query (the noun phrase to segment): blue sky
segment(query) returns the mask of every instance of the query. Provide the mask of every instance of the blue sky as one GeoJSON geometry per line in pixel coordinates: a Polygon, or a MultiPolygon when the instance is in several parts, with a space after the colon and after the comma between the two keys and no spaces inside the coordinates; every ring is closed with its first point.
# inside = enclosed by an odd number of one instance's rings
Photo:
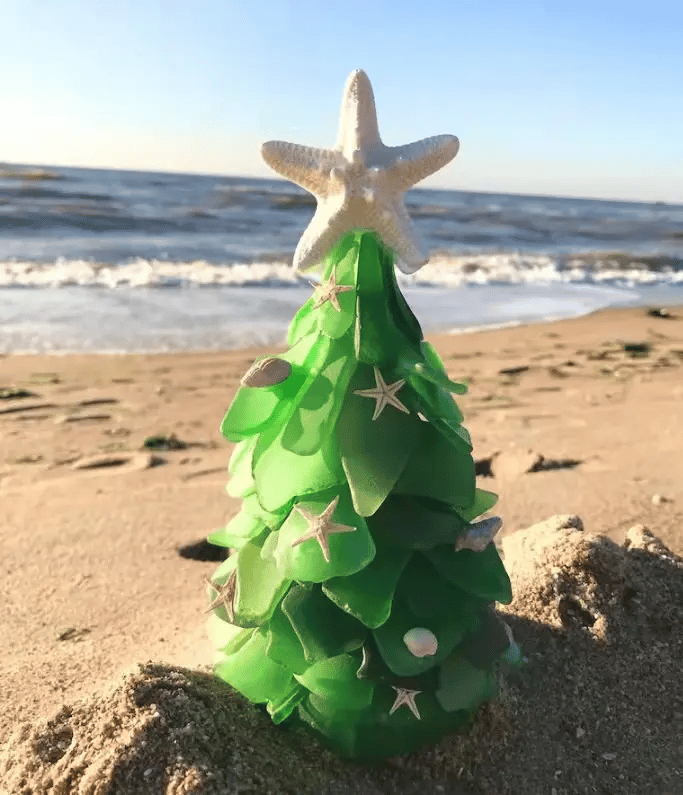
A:
{"type": "Polygon", "coordinates": [[[683,3],[677,2],[614,0],[458,2],[454,0],[343,0],[156,0],[4,0],[0,57],[2,120],[0,127],[0,161],[270,176],[258,153],[260,142],[273,138],[330,147],[336,139],[339,104],[346,76],[353,68],[364,68],[374,85],[381,135],[389,146],[440,133],[456,133],[462,144],[456,160],[423,185],[471,190],[621,198],[683,202],[683,47],[683,3]]]}

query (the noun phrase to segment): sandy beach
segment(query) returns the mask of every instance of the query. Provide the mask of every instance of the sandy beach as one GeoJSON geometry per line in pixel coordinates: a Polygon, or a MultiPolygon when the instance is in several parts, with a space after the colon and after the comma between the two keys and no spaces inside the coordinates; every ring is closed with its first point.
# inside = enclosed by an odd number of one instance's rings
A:
{"type": "Polygon", "coordinates": [[[485,708],[472,738],[443,741],[439,748],[367,769],[337,761],[305,737],[272,724],[262,712],[218,688],[206,676],[212,653],[204,634],[205,579],[215,570],[221,550],[210,561],[201,540],[236,514],[240,504],[224,492],[231,446],[217,430],[242,376],[262,350],[148,355],[7,356],[0,358],[0,564],[2,572],[0,744],[0,793],[422,792],[541,793],[683,793],[683,689],[679,680],[683,536],[683,307],[653,313],[641,308],[602,311],[579,319],[468,334],[430,336],[452,378],[469,382],[469,394],[456,398],[472,436],[480,486],[501,495],[496,511],[504,520],[503,540],[553,516],[580,517],[584,531],[572,530],[568,519],[545,526],[549,537],[603,536],[596,571],[609,570],[608,558],[620,561],[620,582],[580,581],[594,547],[560,541],[550,557],[511,540],[504,555],[518,595],[507,610],[529,660],[523,672],[504,683],[501,705],[485,708]],[[578,628],[563,618],[560,596],[547,593],[556,566],[570,587],[584,588],[602,613],[578,628]],[[169,693],[174,687],[191,706],[176,757],[169,749],[170,724],[163,696],[134,700],[145,688],[169,693]],[[608,592],[623,594],[644,582],[638,610],[615,613],[608,592]],[[601,619],[621,625],[623,641],[614,641],[601,619]]]}

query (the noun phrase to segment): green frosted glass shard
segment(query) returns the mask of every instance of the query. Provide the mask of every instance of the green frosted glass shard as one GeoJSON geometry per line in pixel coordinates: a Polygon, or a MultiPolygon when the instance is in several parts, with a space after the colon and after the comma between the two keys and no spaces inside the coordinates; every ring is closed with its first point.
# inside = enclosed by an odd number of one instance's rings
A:
{"type": "Polygon", "coordinates": [[[460,650],[469,663],[478,668],[487,669],[509,649],[511,644],[503,621],[489,605],[479,611],[480,622],[478,629],[468,635],[460,648],[460,650]]]}
{"type": "Polygon", "coordinates": [[[328,360],[317,379],[313,381],[309,390],[294,412],[283,433],[282,444],[288,451],[303,455],[311,455],[319,449],[324,439],[331,434],[340,413],[348,384],[357,363],[350,351],[350,340],[336,340],[330,350],[328,360]]]}
{"type": "Polygon", "coordinates": [[[308,694],[307,688],[297,684],[294,679],[295,683],[290,690],[286,691],[277,699],[268,701],[267,710],[275,725],[282,723],[294,710],[298,705],[308,694]]]}
{"type": "Polygon", "coordinates": [[[271,700],[275,701],[291,690],[296,684],[289,670],[268,658],[265,653],[267,640],[263,632],[257,629],[245,644],[236,652],[227,656],[213,667],[215,674],[241,693],[248,699],[256,703],[264,703],[271,700]]]}
{"type": "Polygon", "coordinates": [[[387,300],[390,312],[396,325],[413,345],[418,345],[423,337],[420,325],[401,292],[396,279],[396,274],[391,253],[385,249],[383,257],[383,265],[387,287],[387,300]]]}
{"type": "MultiPolygon", "coordinates": [[[[422,341],[421,346],[421,350],[427,362],[430,367],[426,369],[431,373],[436,373],[439,380],[434,382],[457,394],[466,394],[468,390],[467,384],[449,379],[447,375],[445,366],[440,356],[431,344],[426,341],[422,341]],[[447,377],[448,385],[441,381],[443,375],[447,377]]],[[[431,376],[425,372],[424,377],[429,379],[431,376]]]]}
{"type": "Polygon", "coordinates": [[[242,498],[243,506],[242,510],[255,517],[261,520],[265,526],[273,530],[278,528],[284,520],[287,514],[288,507],[284,506],[276,511],[267,511],[261,504],[255,491],[242,498]]]}
{"type": "Polygon", "coordinates": [[[436,416],[443,422],[447,422],[457,428],[463,421],[463,416],[449,391],[413,372],[408,371],[407,368],[398,372],[405,375],[407,381],[418,397],[418,405],[410,407],[415,411],[419,411],[425,416],[436,416]]]}
{"type": "Polygon", "coordinates": [[[222,435],[230,441],[237,442],[257,433],[268,424],[278,405],[280,398],[274,389],[240,387],[222,422],[220,429],[222,435]]]}
{"type": "Polygon", "coordinates": [[[463,518],[470,522],[477,517],[491,510],[495,505],[498,498],[496,494],[488,491],[476,488],[473,502],[468,506],[460,511],[463,518]]]}
{"type": "Polygon", "coordinates": [[[443,662],[439,672],[440,687],[435,693],[435,697],[443,709],[447,712],[453,712],[461,710],[474,710],[478,705],[494,696],[496,689],[496,676],[491,672],[487,672],[473,666],[460,654],[456,653],[443,662]]]}
{"type": "Polygon", "coordinates": [[[288,329],[287,342],[288,346],[292,346],[308,335],[318,331],[319,325],[319,315],[313,307],[314,301],[312,296],[303,305],[295,315],[288,329]]]}
{"type": "Polygon", "coordinates": [[[494,544],[490,543],[482,553],[464,549],[457,552],[452,548],[446,546],[423,552],[440,575],[456,586],[482,599],[509,604],[512,599],[511,586],[509,578],[494,544]]]}
{"type": "Polygon", "coordinates": [[[438,387],[447,393],[465,394],[467,390],[466,385],[450,380],[443,369],[436,368],[425,360],[424,347],[429,343],[423,342],[421,346],[422,350],[422,356],[418,355],[412,348],[404,348],[401,353],[396,368],[401,375],[410,381],[416,390],[420,392],[419,384],[424,381],[424,388],[431,387],[438,387]]]}
{"type": "Polygon", "coordinates": [[[319,662],[311,666],[302,675],[295,675],[297,681],[322,700],[326,701],[331,708],[351,710],[355,711],[364,709],[371,704],[374,687],[370,682],[358,679],[356,675],[358,660],[347,654],[342,654],[319,662]]]}
{"type": "Polygon", "coordinates": [[[301,674],[309,667],[309,663],[305,659],[303,647],[288,617],[283,613],[281,603],[275,609],[268,625],[268,632],[266,653],[270,659],[286,667],[295,674],[301,674]]]}
{"type": "Polygon", "coordinates": [[[319,585],[309,589],[294,583],[282,602],[282,611],[289,619],[303,647],[306,660],[312,663],[346,652],[361,648],[368,631],[360,622],[337,607],[322,592],[319,585]]]}
{"type": "Polygon", "coordinates": [[[368,517],[368,526],[376,540],[380,537],[393,544],[410,549],[430,549],[439,544],[455,543],[458,537],[466,531],[468,524],[456,511],[446,504],[425,498],[391,493],[372,517],[368,517]]]}
{"type": "Polygon", "coordinates": [[[249,514],[243,507],[234,518],[233,517],[225,528],[214,533],[207,537],[209,542],[220,546],[229,547],[240,548],[251,539],[257,538],[265,531],[266,527],[262,520],[249,514]]]}
{"type": "Polygon", "coordinates": [[[237,558],[237,588],[234,602],[235,610],[235,623],[244,626],[259,626],[269,619],[275,607],[285,593],[291,582],[277,567],[272,559],[262,559],[261,548],[253,543],[247,543],[239,551],[237,558]]]}
{"type": "Polygon", "coordinates": [[[357,744],[356,736],[357,730],[355,723],[358,713],[353,711],[324,711],[328,704],[326,699],[311,694],[300,703],[298,711],[300,718],[306,723],[317,733],[322,744],[330,748],[343,757],[351,757],[355,755],[357,744]]]}
{"type": "Polygon", "coordinates": [[[231,459],[229,469],[231,475],[226,488],[227,493],[236,499],[240,499],[250,493],[254,488],[254,480],[252,472],[252,466],[253,454],[257,439],[253,437],[239,444],[240,450],[235,450],[231,459]]]}
{"type": "Polygon", "coordinates": [[[373,637],[382,658],[392,672],[403,677],[419,675],[441,663],[462,640],[467,630],[469,622],[468,617],[441,615],[419,618],[410,611],[404,601],[395,596],[390,617],[384,624],[373,630],[373,637]],[[419,657],[412,654],[404,640],[405,633],[416,628],[425,628],[431,631],[437,639],[438,647],[434,655],[419,657]]]}
{"type": "Polygon", "coordinates": [[[474,462],[471,454],[453,446],[430,423],[420,423],[421,436],[420,443],[395,485],[395,492],[426,497],[461,508],[472,503],[475,495],[475,477],[474,462]]]}
{"type": "Polygon", "coordinates": [[[367,566],[350,576],[328,579],[322,586],[323,592],[340,608],[356,618],[369,628],[376,628],[385,622],[389,616],[396,586],[400,577],[412,554],[409,550],[395,547],[385,543],[377,543],[375,557],[367,566]]]}
{"type": "Polygon", "coordinates": [[[437,616],[445,616],[459,623],[465,632],[472,632],[479,626],[478,612],[482,605],[482,600],[466,591],[451,584],[440,576],[434,567],[424,556],[419,554],[412,557],[402,576],[397,589],[397,594],[404,600],[411,611],[419,620],[437,616]]]}
{"type": "Polygon", "coordinates": [[[323,499],[317,498],[301,501],[296,504],[278,532],[278,540],[273,555],[279,569],[294,581],[322,582],[333,577],[345,577],[353,574],[368,565],[375,555],[375,545],[367,528],[366,521],[354,511],[348,489],[344,488],[334,496],[329,494],[323,499]],[[334,525],[356,528],[351,531],[324,533],[322,542],[313,537],[300,541],[311,532],[315,519],[308,520],[302,512],[312,517],[319,517],[332,505],[337,495],[339,499],[330,520],[334,525]],[[325,544],[329,553],[329,560],[326,559],[325,544]]]}
{"type": "Polygon", "coordinates": [[[255,630],[252,628],[243,628],[230,623],[222,619],[213,611],[209,616],[206,626],[207,635],[213,647],[220,655],[221,660],[226,656],[237,652],[251,637],[255,630]]]}
{"type": "MultiPolygon", "coordinates": [[[[371,397],[354,394],[354,390],[374,389],[376,382],[373,369],[366,365],[359,365],[350,381],[349,389],[337,425],[337,434],[344,471],[348,480],[356,511],[364,517],[374,513],[395,485],[421,437],[421,421],[414,415],[406,414],[394,406],[387,405],[375,420],[372,419],[377,402],[371,397]]],[[[385,383],[392,383],[391,373],[384,372],[383,376],[385,383]]],[[[401,399],[400,388],[396,398],[401,399]]]]}
{"type": "Polygon", "coordinates": [[[262,454],[254,468],[255,481],[260,504],[266,509],[274,512],[280,510],[298,496],[302,497],[341,486],[346,480],[334,437],[328,437],[315,454],[304,456],[293,453],[284,449],[281,435],[274,439],[268,448],[262,454]]]}

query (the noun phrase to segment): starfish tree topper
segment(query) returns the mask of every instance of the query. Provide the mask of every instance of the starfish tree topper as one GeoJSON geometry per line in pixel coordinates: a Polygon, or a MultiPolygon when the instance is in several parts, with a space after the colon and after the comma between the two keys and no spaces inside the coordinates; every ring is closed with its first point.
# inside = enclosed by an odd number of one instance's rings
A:
{"type": "Polygon", "coordinates": [[[302,236],[294,255],[294,266],[300,270],[314,269],[345,233],[361,229],[373,230],[397,258],[399,267],[408,274],[417,271],[427,260],[429,252],[410,219],[403,202],[403,195],[409,188],[447,164],[458,153],[459,141],[454,135],[439,135],[396,147],[385,146],[380,137],[372,87],[364,70],[354,70],[347,79],[341,107],[339,133],[336,145],[331,149],[317,148],[279,141],[269,141],[262,145],[262,157],[273,170],[315,195],[318,203],[314,217],[302,236]]]}

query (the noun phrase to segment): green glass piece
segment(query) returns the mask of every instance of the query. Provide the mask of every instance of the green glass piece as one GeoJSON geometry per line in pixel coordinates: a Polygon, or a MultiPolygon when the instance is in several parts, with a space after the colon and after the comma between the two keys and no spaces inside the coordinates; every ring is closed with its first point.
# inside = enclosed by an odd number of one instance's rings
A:
{"type": "Polygon", "coordinates": [[[240,499],[250,493],[254,488],[254,480],[252,472],[252,466],[253,454],[257,439],[255,436],[240,443],[233,453],[230,463],[229,470],[231,475],[226,488],[226,492],[233,498],[240,499]]]}
{"type": "Polygon", "coordinates": [[[250,540],[259,536],[265,531],[266,527],[262,520],[249,514],[243,507],[237,515],[233,517],[226,527],[208,536],[208,541],[219,546],[227,547],[240,548],[250,540]]]}
{"type": "Polygon", "coordinates": [[[357,745],[357,733],[356,720],[359,713],[345,710],[337,711],[327,710],[328,702],[323,698],[311,694],[299,704],[299,717],[313,729],[319,736],[321,743],[345,758],[355,756],[357,745]]]}
{"type": "Polygon", "coordinates": [[[225,438],[234,442],[238,442],[261,431],[268,423],[275,412],[281,399],[280,391],[273,388],[259,388],[242,386],[238,390],[221,424],[220,431],[225,438]]]}
{"type": "Polygon", "coordinates": [[[493,697],[496,691],[496,676],[490,671],[484,671],[471,665],[461,654],[457,652],[443,662],[439,672],[440,687],[435,693],[435,697],[443,709],[447,712],[453,712],[461,710],[473,710],[484,701],[493,697]]]}
{"type": "Polygon", "coordinates": [[[384,624],[373,630],[373,636],[382,658],[391,671],[400,677],[413,676],[424,673],[442,662],[462,640],[468,628],[467,617],[440,615],[419,618],[412,613],[403,600],[395,596],[390,617],[384,624]],[[437,638],[438,648],[433,656],[417,657],[412,654],[404,642],[405,633],[417,627],[423,627],[431,631],[437,638]]]}
{"type": "MultiPolygon", "coordinates": [[[[348,480],[356,511],[363,516],[372,515],[395,485],[421,438],[421,422],[416,416],[407,414],[392,405],[386,406],[376,420],[372,419],[376,404],[374,398],[353,394],[356,389],[364,390],[374,388],[376,383],[373,368],[360,364],[350,381],[349,390],[337,424],[337,433],[344,471],[348,480]]],[[[390,373],[383,374],[386,383],[391,383],[390,373]]],[[[401,389],[396,396],[401,400],[401,389]]]]}
{"type": "Polygon", "coordinates": [[[392,256],[388,249],[383,250],[383,266],[387,287],[387,299],[388,307],[396,325],[402,332],[412,345],[418,345],[423,337],[422,330],[419,323],[402,294],[398,285],[392,256]]]}
{"type": "Polygon", "coordinates": [[[244,626],[259,626],[269,619],[291,582],[281,570],[277,567],[272,559],[261,558],[261,547],[254,543],[247,543],[239,551],[237,558],[237,588],[234,602],[235,610],[235,623],[244,626]]]}
{"type": "Polygon", "coordinates": [[[409,550],[403,549],[376,541],[376,553],[374,559],[366,566],[352,575],[332,578],[323,583],[322,590],[338,607],[356,618],[369,628],[376,628],[385,622],[389,616],[396,586],[400,577],[412,554],[409,550]]]}
{"type": "Polygon", "coordinates": [[[319,585],[309,589],[294,583],[282,602],[282,611],[289,619],[303,647],[306,660],[311,663],[318,662],[329,657],[361,648],[368,631],[361,623],[334,605],[322,592],[319,585]]]}
{"type": "Polygon", "coordinates": [[[437,616],[445,616],[459,623],[464,632],[473,632],[479,625],[479,610],[483,604],[482,600],[468,592],[451,584],[440,576],[434,567],[424,555],[418,554],[412,557],[401,578],[396,592],[405,602],[417,619],[421,620],[437,616]]]}
{"type": "Polygon", "coordinates": [[[435,372],[440,380],[434,382],[457,394],[466,394],[468,390],[467,384],[460,382],[454,381],[448,378],[445,366],[440,356],[433,346],[428,341],[422,341],[420,347],[427,363],[430,367],[426,368],[429,373],[425,372],[424,378],[430,378],[431,374],[435,372]],[[448,382],[448,386],[442,381],[442,375],[445,375],[448,382]]]}
{"type": "Polygon", "coordinates": [[[228,655],[214,666],[214,673],[241,693],[248,699],[256,703],[264,703],[268,701],[276,701],[297,685],[288,669],[268,658],[265,653],[267,640],[265,634],[260,630],[256,630],[245,644],[236,652],[228,655]]]}
{"type": "Polygon", "coordinates": [[[469,663],[480,669],[490,669],[491,665],[505,653],[511,645],[504,623],[494,610],[488,605],[479,611],[480,622],[478,629],[468,635],[460,648],[460,650],[469,663]]]}
{"type": "Polygon", "coordinates": [[[328,359],[320,374],[312,383],[307,393],[294,412],[283,433],[282,444],[288,451],[303,455],[311,455],[317,451],[326,437],[331,434],[340,413],[348,384],[357,364],[350,351],[350,340],[335,340],[331,347],[328,359]]]}
{"type": "Polygon", "coordinates": [[[406,348],[402,351],[396,366],[397,371],[404,377],[409,380],[416,390],[420,393],[419,382],[425,382],[425,388],[437,386],[446,393],[466,394],[467,386],[458,382],[451,381],[443,370],[435,368],[426,358],[423,347],[429,344],[424,341],[421,346],[421,357],[411,348],[406,348]]]}
{"type": "Polygon", "coordinates": [[[421,423],[419,429],[421,433],[420,443],[395,485],[395,492],[426,497],[461,508],[472,503],[475,495],[475,477],[474,462],[471,454],[453,446],[430,423],[421,423]]]}
{"type": "Polygon", "coordinates": [[[206,629],[208,637],[212,645],[221,656],[220,659],[227,655],[237,652],[251,637],[255,630],[252,628],[244,628],[240,627],[220,618],[215,612],[212,612],[207,620],[206,629]]]}
{"type": "Polygon", "coordinates": [[[288,329],[287,342],[288,346],[292,346],[308,335],[318,331],[319,327],[319,315],[313,307],[314,303],[313,297],[310,297],[303,305],[295,315],[288,329]]]}
{"type": "Polygon", "coordinates": [[[469,525],[455,510],[445,503],[410,495],[390,494],[372,517],[368,517],[368,526],[376,540],[380,537],[393,544],[410,549],[430,549],[439,544],[455,543],[458,537],[464,533],[469,525]]]}
{"type": "Polygon", "coordinates": [[[463,518],[470,522],[477,517],[491,510],[497,502],[497,495],[491,492],[476,488],[474,499],[470,505],[460,511],[463,518]]]}
{"type": "Polygon", "coordinates": [[[319,662],[311,666],[302,675],[295,675],[297,681],[318,697],[328,702],[333,708],[357,711],[366,708],[371,704],[374,686],[367,681],[358,679],[356,673],[358,666],[358,661],[346,653],[319,662]]]}
{"type": "Polygon", "coordinates": [[[254,472],[259,502],[265,509],[275,512],[290,504],[296,496],[302,497],[338,487],[345,483],[346,478],[340,463],[335,437],[325,439],[319,450],[310,456],[297,455],[285,449],[282,443],[282,435],[278,435],[262,454],[255,466],[254,472]]]}
{"type": "Polygon", "coordinates": [[[303,647],[288,618],[282,610],[282,602],[276,608],[268,624],[268,640],[266,653],[270,659],[286,667],[295,674],[301,674],[309,667],[309,663],[305,659],[303,647]]]}
{"type": "Polygon", "coordinates": [[[497,601],[507,605],[512,601],[511,584],[495,545],[491,542],[482,553],[464,549],[456,552],[453,548],[445,546],[422,552],[436,569],[439,574],[454,585],[487,601],[497,601]]]}
{"type": "Polygon", "coordinates": [[[356,528],[349,532],[333,532],[328,534],[329,562],[325,557],[323,546],[316,538],[310,538],[300,543],[294,543],[311,532],[311,524],[300,511],[316,516],[322,515],[331,504],[335,495],[328,494],[324,499],[317,498],[301,501],[296,504],[278,532],[278,540],[273,555],[279,570],[292,580],[315,582],[322,582],[333,577],[347,577],[364,568],[375,557],[375,545],[368,530],[366,521],[354,511],[348,489],[344,488],[338,495],[339,500],[330,520],[333,524],[356,528]]]}
{"type": "Polygon", "coordinates": [[[271,717],[274,724],[277,725],[283,722],[294,710],[298,705],[308,694],[307,688],[295,683],[290,690],[286,691],[277,699],[272,699],[268,701],[267,710],[271,717]]]}
{"type": "Polygon", "coordinates": [[[288,512],[288,507],[284,506],[276,511],[269,511],[263,508],[259,500],[256,491],[247,495],[242,499],[243,505],[243,510],[252,516],[261,520],[266,527],[275,530],[281,525],[288,512]]]}

